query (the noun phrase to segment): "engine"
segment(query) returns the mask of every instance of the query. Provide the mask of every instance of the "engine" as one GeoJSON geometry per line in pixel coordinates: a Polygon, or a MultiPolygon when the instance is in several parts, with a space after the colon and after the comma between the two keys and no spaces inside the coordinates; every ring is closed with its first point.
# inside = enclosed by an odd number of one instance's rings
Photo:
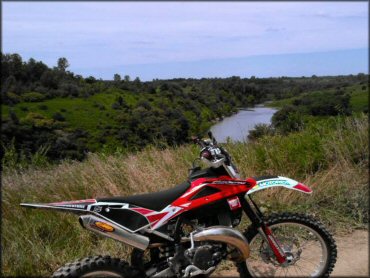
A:
{"type": "Polygon", "coordinates": [[[238,231],[232,228],[223,226],[215,226],[202,229],[191,233],[189,238],[190,242],[190,249],[189,246],[189,241],[186,248],[184,244],[176,245],[172,254],[169,255],[168,262],[169,267],[168,268],[156,273],[153,277],[171,277],[175,275],[183,277],[191,277],[199,275],[203,275],[208,276],[215,270],[217,265],[224,259],[228,258],[234,261],[243,261],[249,257],[249,246],[247,241],[243,235],[238,231]],[[229,248],[231,248],[233,255],[229,257],[229,248]]]}
{"type": "Polygon", "coordinates": [[[190,265],[186,267],[185,272],[185,277],[198,275],[200,274],[204,274],[208,275],[214,271],[218,263],[220,263],[224,256],[223,254],[222,245],[220,244],[202,243],[197,246],[190,248],[185,251],[185,255],[188,259],[190,261],[190,265]]]}

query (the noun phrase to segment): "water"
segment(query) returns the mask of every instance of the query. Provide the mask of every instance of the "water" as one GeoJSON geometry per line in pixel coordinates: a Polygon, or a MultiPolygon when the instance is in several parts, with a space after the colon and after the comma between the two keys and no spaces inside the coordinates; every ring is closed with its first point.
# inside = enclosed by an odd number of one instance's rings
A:
{"type": "Polygon", "coordinates": [[[250,109],[241,110],[237,113],[229,117],[225,118],[220,122],[211,127],[211,130],[218,142],[226,142],[229,136],[233,141],[246,141],[250,130],[252,130],[256,124],[260,124],[262,123],[267,124],[271,124],[271,119],[273,115],[277,110],[276,109],[262,106],[257,106],[250,109]]]}

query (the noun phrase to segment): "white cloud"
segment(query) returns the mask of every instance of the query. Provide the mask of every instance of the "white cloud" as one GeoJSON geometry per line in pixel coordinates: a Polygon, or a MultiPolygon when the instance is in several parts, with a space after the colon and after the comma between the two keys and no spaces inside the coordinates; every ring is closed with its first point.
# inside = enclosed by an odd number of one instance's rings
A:
{"type": "Polygon", "coordinates": [[[114,66],[129,64],[156,63],[239,57],[267,54],[294,53],[368,47],[367,31],[368,7],[366,2],[259,2],[193,2],[137,2],[87,2],[83,3],[61,2],[4,2],[3,7],[3,51],[8,52],[17,52],[26,57],[34,57],[53,64],[61,55],[68,58],[72,66],[96,67],[106,64],[114,66]]]}

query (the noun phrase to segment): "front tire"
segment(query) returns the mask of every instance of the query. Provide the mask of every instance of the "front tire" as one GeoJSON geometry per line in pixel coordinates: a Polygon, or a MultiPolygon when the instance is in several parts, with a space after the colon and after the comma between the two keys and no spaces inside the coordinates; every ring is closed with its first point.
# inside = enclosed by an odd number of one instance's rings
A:
{"type": "Polygon", "coordinates": [[[276,262],[269,248],[255,227],[251,227],[246,231],[244,235],[250,244],[251,252],[250,258],[245,262],[238,264],[238,271],[241,277],[266,277],[289,276],[297,277],[298,276],[306,277],[310,276],[319,277],[328,277],[334,267],[337,256],[337,250],[335,242],[333,238],[320,222],[309,216],[300,214],[282,213],[284,214],[275,214],[266,218],[265,221],[272,230],[273,234],[280,244],[286,253],[295,259],[288,265],[283,267],[276,262]],[[319,261],[316,266],[314,262],[319,261]]]}
{"type": "Polygon", "coordinates": [[[128,263],[117,258],[112,258],[109,256],[96,256],[92,257],[89,257],[77,260],[75,262],[66,264],[66,265],[58,269],[52,276],[52,278],[77,278],[100,277],[112,277],[127,278],[136,276],[135,270],[130,267],[128,263]]]}

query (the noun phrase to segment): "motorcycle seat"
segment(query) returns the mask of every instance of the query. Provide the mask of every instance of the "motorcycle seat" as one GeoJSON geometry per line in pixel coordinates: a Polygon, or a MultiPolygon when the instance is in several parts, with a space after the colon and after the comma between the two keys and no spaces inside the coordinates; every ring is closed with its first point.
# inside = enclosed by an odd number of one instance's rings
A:
{"type": "Polygon", "coordinates": [[[97,201],[100,202],[123,203],[126,203],[145,208],[157,211],[160,211],[170,204],[186,192],[186,190],[190,187],[190,183],[187,181],[172,188],[165,190],[157,192],[141,194],[129,196],[119,197],[112,197],[98,198],[97,201]]]}

